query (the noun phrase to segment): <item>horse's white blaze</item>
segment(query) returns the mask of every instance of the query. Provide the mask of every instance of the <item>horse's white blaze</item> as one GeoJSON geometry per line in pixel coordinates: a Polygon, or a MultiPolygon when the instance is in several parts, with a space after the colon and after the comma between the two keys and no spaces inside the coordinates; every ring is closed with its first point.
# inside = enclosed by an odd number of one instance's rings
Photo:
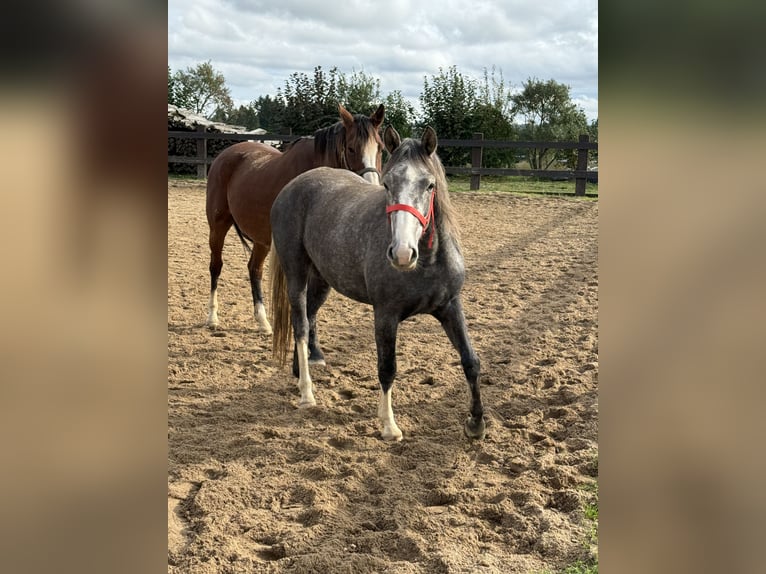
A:
{"type": "MultiPolygon", "coordinates": [[[[370,143],[372,144],[367,145],[363,153],[362,162],[365,168],[370,168],[377,169],[377,148],[378,150],[377,142],[370,143]]],[[[379,174],[376,172],[365,172],[362,177],[367,181],[376,185],[380,184],[379,174]]]]}
{"type": "Polygon", "coordinates": [[[378,412],[379,418],[383,426],[382,434],[382,438],[386,440],[393,440],[397,441],[402,440],[402,433],[394,419],[391,396],[392,394],[392,389],[389,389],[388,393],[385,393],[381,390],[378,412]]]}
{"type": "Polygon", "coordinates": [[[218,307],[217,288],[211,291],[209,302],[209,314],[207,322],[208,327],[214,328],[218,326],[219,322],[217,311],[218,307]]]}
{"type": "Polygon", "coordinates": [[[263,304],[259,302],[256,304],[255,311],[255,316],[256,322],[260,330],[269,335],[272,334],[272,328],[267,318],[265,308],[263,304]]]}
{"type": "Polygon", "coordinates": [[[313,384],[309,372],[308,355],[308,342],[304,339],[300,339],[296,341],[297,345],[297,350],[299,371],[300,375],[298,384],[301,395],[300,401],[298,406],[301,408],[317,405],[313,393],[313,384]]]}
{"type": "MultiPolygon", "coordinates": [[[[418,220],[413,214],[403,211],[396,211],[391,214],[392,240],[393,254],[399,266],[404,267],[410,265],[410,261],[414,250],[417,250],[418,243],[423,231],[423,227],[418,220]]],[[[401,203],[412,204],[405,200],[401,203]]]]}

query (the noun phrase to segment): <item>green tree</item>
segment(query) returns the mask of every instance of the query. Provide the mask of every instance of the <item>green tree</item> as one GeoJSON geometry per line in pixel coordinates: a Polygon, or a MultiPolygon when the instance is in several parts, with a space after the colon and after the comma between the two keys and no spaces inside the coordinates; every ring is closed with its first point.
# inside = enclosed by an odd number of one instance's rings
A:
{"type": "Polygon", "coordinates": [[[228,114],[234,108],[229,89],[226,85],[223,74],[215,70],[210,61],[199,64],[195,67],[189,67],[184,71],[177,71],[173,77],[174,87],[174,97],[178,106],[210,118],[217,108],[228,114]]]}
{"type": "MultiPolygon", "coordinates": [[[[506,86],[501,70],[497,70],[493,67],[490,72],[484,68],[483,82],[479,84],[475,107],[472,111],[472,132],[478,132],[483,133],[485,139],[498,140],[512,140],[516,136],[511,113],[511,91],[506,86]]],[[[507,149],[484,149],[482,163],[484,167],[511,167],[515,165],[516,151],[507,149]]]]}
{"type": "Polygon", "coordinates": [[[352,113],[359,113],[368,115],[374,112],[381,101],[380,88],[380,80],[366,74],[362,71],[354,71],[349,77],[344,74],[339,74],[339,101],[352,113]]]}
{"type": "MultiPolygon", "coordinates": [[[[379,80],[361,71],[355,72],[348,76],[341,72],[335,66],[326,72],[320,65],[314,68],[313,76],[300,72],[292,73],[282,89],[278,90],[275,102],[268,102],[282,107],[277,111],[272,104],[271,109],[276,112],[283,127],[291,129],[293,134],[308,135],[318,129],[338,121],[338,103],[342,104],[352,113],[370,114],[376,109],[381,100],[379,80]]],[[[262,116],[262,127],[265,127],[262,116]]]]}
{"type": "Polygon", "coordinates": [[[175,91],[176,89],[175,84],[175,80],[171,72],[170,66],[168,64],[168,103],[172,105],[176,105],[175,102],[175,91]]]}
{"type": "Polygon", "coordinates": [[[386,122],[395,128],[402,138],[412,137],[413,130],[413,126],[415,122],[415,111],[413,106],[403,98],[401,91],[396,90],[387,95],[384,101],[386,117],[386,122]]]}
{"type": "MultiPolygon", "coordinates": [[[[446,71],[439,67],[439,74],[429,78],[424,77],[424,89],[420,97],[424,125],[429,125],[435,129],[440,139],[470,139],[475,122],[472,114],[476,107],[477,99],[476,81],[458,72],[457,66],[450,66],[446,71]]],[[[459,166],[468,162],[468,152],[465,148],[447,148],[439,146],[441,158],[445,165],[459,166]]]]}
{"type": "Polygon", "coordinates": [[[180,81],[180,72],[177,72],[171,75],[171,69],[168,65],[168,103],[184,109],[191,110],[192,106],[192,93],[191,86],[180,81]]]}
{"type": "MultiPolygon", "coordinates": [[[[583,111],[571,101],[570,87],[551,79],[545,82],[535,79],[528,79],[523,85],[523,91],[511,97],[513,114],[521,118],[520,137],[532,141],[577,141],[579,134],[587,132],[587,120],[583,111]]],[[[576,150],[554,150],[547,148],[532,148],[527,150],[527,159],[531,169],[547,169],[558,159],[572,165],[576,156],[576,150]]]]}
{"type": "Polygon", "coordinates": [[[262,128],[272,133],[282,133],[286,130],[284,117],[285,113],[285,108],[284,103],[280,100],[267,95],[261,96],[251,104],[257,113],[258,121],[258,127],[262,128]]]}
{"type": "Polygon", "coordinates": [[[317,129],[331,124],[338,120],[338,104],[340,100],[340,73],[335,66],[327,72],[317,65],[311,78],[305,73],[292,73],[286,82],[283,90],[278,90],[277,98],[281,100],[284,105],[283,125],[291,129],[293,134],[302,135],[309,135],[317,129]]]}
{"type": "MultiPolygon", "coordinates": [[[[598,142],[598,117],[588,125],[587,133],[591,142],[598,142]]],[[[589,151],[588,161],[589,165],[593,164],[598,165],[598,149],[590,150],[589,151]]]]}
{"type": "Polygon", "coordinates": [[[251,130],[259,127],[258,114],[252,103],[245,105],[241,105],[228,111],[219,107],[212,115],[210,120],[222,122],[230,125],[241,126],[251,130]]]}

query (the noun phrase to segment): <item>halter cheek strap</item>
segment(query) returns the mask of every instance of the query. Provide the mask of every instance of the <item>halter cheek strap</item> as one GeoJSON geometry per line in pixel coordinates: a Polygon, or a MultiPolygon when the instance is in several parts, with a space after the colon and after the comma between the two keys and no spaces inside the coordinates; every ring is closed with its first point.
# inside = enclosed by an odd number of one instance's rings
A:
{"type": "MultiPolygon", "coordinates": [[[[387,206],[386,211],[390,219],[390,213],[397,211],[405,211],[415,216],[421,224],[423,229],[421,234],[421,238],[425,233],[431,222],[433,217],[433,205],[436,188],[434,188],[430,196],[429,209],[425,217],[415,208],[406,204],[395,204],[387,206]]],[[[431,229],[428,242],[428,247],[429,249],[433,246],[434,230],[435,226],[431,224],[431,229]]]]}

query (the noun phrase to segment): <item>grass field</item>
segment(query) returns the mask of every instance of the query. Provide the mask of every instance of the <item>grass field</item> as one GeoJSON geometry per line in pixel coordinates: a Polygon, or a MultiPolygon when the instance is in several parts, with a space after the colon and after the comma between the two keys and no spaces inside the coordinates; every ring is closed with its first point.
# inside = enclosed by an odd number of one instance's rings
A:
{"type": "MultiPolygon", "coordinates": [[[[534,195],[549,195],[574,196],[575,188],[575,181],[549,181],[531,177],[501,176],[482,176],[480,184],[480,191],[495,192],[505,192],[534,195]]],[[[457,192],[470,191],[470,176],[448,176],[450,191],[457,192]]],[[[586,198],[595,200],[598,196],[598,184],[586,183],[586,198]]]]}
{"type": "MultiPolygon", "coordinates": [[[[574,181],[548,181],[530,177],[500,176],[482,176],[479,191],[488,192],[503,192],[528,195],[574,196],[575,186],[574,181]]],[[[448,176],[450,191],[455,192],[464,192],[470,190],[470,176],[448,176]]],[[[586,200],[593,200],[598,198],[598,184],[586,183],[586,200]]],[[[181,176],[168,173],[168,179],[176,181],[183,181],[196,182],[196,178],[187,175],[181,176]]]]}

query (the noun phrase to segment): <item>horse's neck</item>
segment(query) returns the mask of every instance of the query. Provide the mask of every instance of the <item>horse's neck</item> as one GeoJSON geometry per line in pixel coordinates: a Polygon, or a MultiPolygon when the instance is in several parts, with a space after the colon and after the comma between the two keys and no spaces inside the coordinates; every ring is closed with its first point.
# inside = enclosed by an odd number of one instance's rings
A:
{"type": "MultiPolygon", "coordinates": [[[[459,253],[461,252],[460,243],[456,236],[443,225],[441,219],[442,216],[438,207],[435,204],[432,224],[434,233],[432,246],[429,251],[435,255],[440,250],[444,250],[448,251],[454,249],[459,253]]],[[[431,232],[431,227],[430,227],[423,236],[427,245],[431,232]]]]}
{"type": "Polygon", "coordinates": [[[285,163],[286,169],[291,171],[294,175],[298,175],[313,168],[323,165],[315,160],[314,147],[314,140],[311,138],[302,138],[294,143],[294,145],[284,153],[281,159],[285,163]]]}

